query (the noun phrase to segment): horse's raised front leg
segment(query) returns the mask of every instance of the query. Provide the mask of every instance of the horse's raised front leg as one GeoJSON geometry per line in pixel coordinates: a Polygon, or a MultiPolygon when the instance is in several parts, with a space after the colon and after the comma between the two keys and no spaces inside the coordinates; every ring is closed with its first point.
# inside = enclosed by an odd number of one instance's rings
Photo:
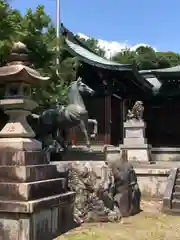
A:
{"type": "Polygon", "coordinates": [[[98,131],[98,123],[96,119],[88,119],[88,124],[91,124],[92,122],[93,126],[93,133],[90,135],[91,139],[95,139],[97,135],[98,131]]]}
{"type": "Polygon", "coordinates": [[[40,139],[39,139],[42,143],[42,149],[45,151],[49,151],[49,146],[52,145],[53,141],[52,136],[49,134],[45,135],[40,136],[40,139]]]}
{"type": "Polygon", "coordinates": [[[80,126],[81,130],[84,134],[86,141],[86,145],[89,150],[91,150],[91,146],[90,141],[88,136],[88,132],[87,131],[86,126],[83,120],[80,121],[80,126]]]}

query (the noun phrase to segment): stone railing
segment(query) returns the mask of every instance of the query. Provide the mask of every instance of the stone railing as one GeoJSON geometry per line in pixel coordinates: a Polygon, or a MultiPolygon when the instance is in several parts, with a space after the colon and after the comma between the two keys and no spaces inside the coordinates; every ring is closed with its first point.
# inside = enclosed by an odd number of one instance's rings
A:
{"type": "Polygon", "coordinates": [[[165,193],[163,199],[163,207],[162,211],[170,210],[172,207],[172,202],[174,187],[177,175],[178,169],[179,168],[173,168],[170,172],[167,182],[167,187],[166,185],[165,193]]]}

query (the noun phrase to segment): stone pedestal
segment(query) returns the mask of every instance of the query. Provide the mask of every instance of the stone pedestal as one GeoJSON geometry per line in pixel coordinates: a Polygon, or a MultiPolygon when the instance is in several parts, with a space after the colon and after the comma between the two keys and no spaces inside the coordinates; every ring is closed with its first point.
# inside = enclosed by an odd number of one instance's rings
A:
{"type": "Polygon", "coordinates": [[[14,99],[6,99],[0,100],[0,106],[9,117],[9,121],[8,122],[1,131],[0,133],[0,137],[6,137],[4,138],[12,137],[16,138],[20,137],[27,138],[31,138],[35,137],[35,133],[34,132],[28,123],[26,119],[26,117],[30,114],[32,110],[38,106],[37,103],[30,99],[18,98],[14,99]]]}
{"type": "Polygon", "coordinates": [[[145,131],[146,125],[144,121],[140,120],[129,120],[124,123],[124,142],[121,146],[120,144],[120,149],[123,150],[123,149],[127,150],[127,157],[129,161],[138,161],[142,162],[143,161],[147,162],[151,161],[151,145],[147,144],[147,141],[145,137],[145,131]]]}
{"type": "Polygon", "coordinates": [[[0,236],[4,240],[36,240],[43,239],[51,240],[63,232],[71,228],[73,223],[73,213],[74,193],[67,192],[67,186],[66,179],[62,178],[56,169],[56,166],[50,165],[47,161],[46,155],[40,151],[19,151],[11,149],[5,150],[0,149],[0,154],[0,222],[0,236]]]}
{"type": "Polygon", "coordinates": [[[13,106],[11,107],[11,99],[4,99],[0,104],[3,102],[3,106],[6,113],[10,115],[9,121],[5,126],[0,133],[0,239],[6,240],[35,240],[44,239],[51,240],[73,227],[73,206],[75,198],[75,193],[68,191],[67,177],[65,178],[58,172],[55,165],[51,165],[48,161],[47,156],[41,149],[41,143],[33,138],[35,134],[27,122],[26,117],[29,113],[29,108],[31,108],[33,101],[20,99],[13,100],[13,106]],[[20,103],[24,104],[24,109],[19,111],[18,109],[20,103]]]}
{"type": "Polygon", "coordinates": [[[37,105],[33,100],[29,99],[26,99],[21,98],[17,99],[6,99],[0,100],[0,107],[4,109],[4,111],[8,116],[9,114],[9,120],[4,127],[0,132],[0,149],[3,148],[13,148],[17,150],[30,150],[28,151],[41,150],[42,148],[42,144],[34,138],[35,134],[31,127],[28,123],[26,119],[26,118],[37,105]]]}
{"type": "Polygon", "coordinates": [[[0,227],[0,239],[7,240],[35,240],[44,239],[51,240],[73,227],[73,206],[75,197],[75,193],[71,192],[67,192],[67,179],[61,177],[61,174],[57,172],[56,166],[49,164],[45,154],[41,151],[26,151],[13,149],[9,148],[10,149],[0,149],[0,227]]]}

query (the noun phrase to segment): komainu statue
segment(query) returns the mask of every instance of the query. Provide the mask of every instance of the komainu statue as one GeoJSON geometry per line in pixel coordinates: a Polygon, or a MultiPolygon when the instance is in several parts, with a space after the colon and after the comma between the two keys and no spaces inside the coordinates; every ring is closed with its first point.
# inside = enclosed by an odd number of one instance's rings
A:
{"type": "Polygon", "coordinates": [[[143,102],[141,101],[136,101],[132,109],[133,110],[128,110],[127,116],[127,120],[133,120],[131,119],[141,120],[143,119],[143,115],[144,109],[143,102]]]}

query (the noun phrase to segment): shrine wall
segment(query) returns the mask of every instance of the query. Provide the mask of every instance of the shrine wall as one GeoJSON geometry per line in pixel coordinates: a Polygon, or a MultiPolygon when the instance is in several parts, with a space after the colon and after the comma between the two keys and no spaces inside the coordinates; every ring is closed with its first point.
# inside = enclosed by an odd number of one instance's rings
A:
{"type": "Polygon", "coordinates": [[[148,143],[152,145],[152,147],[180,147],[180,103],[178,102],[174,102],[173,104],[167,103],[162,105],[156,106],[146,105],[145,107],[144,118],[147,124],[146,132],[146,136],[148,140],[148,143]]]}

